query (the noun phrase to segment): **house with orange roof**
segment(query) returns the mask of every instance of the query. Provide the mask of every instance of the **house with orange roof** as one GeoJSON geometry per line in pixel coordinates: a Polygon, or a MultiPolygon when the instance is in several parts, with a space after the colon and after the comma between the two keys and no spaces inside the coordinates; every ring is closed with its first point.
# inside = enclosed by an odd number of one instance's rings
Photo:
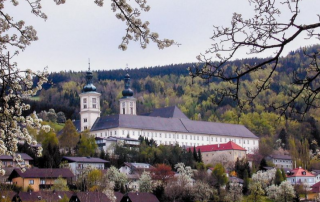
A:
{"type": "Polygon", "coordinates": [[[287,173],[287,181],[289,181],[292,185],[301,184],[308,185],[308,187],[310,187],[315,184],[315,178],[316,176],[304,169],[300,167],[298,168],[296,168],[287,173]]]}
{"type": "Polygon", "coordinates": [[[207,145],[197,146],[196,149],[197,151],[200,150],[202,159],[205,164],[211,163],[215,163],[220,162],[220,163],[227,162],[234,163],[237,159],[237,158],[241,159],[246,157],[246,152],[247,150],[232,141],[230,141],[226,143],[207,145]]]}

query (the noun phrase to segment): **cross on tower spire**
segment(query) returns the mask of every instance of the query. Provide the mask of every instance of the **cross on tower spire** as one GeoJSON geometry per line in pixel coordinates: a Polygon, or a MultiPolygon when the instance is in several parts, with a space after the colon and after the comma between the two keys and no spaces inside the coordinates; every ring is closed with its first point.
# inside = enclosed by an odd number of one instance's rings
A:
{"type": "Polygon", "coordinates": [[[90,72],[90,57],[88,60],[89,70],[90,72]]]}
{"type": "Polygon", "coordinates": [[[126,64],[126,68],[124,69],[126,69],[126,73],[128,73],[128,68],[129,70],[128,64],[126,64]]]}

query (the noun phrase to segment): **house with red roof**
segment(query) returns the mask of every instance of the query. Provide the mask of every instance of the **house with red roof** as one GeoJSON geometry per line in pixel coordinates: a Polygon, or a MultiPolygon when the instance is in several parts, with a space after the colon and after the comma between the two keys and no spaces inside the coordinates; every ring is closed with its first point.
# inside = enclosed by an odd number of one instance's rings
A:
{"type": "Polygon", "coordinates": [[[292,170],[288,173],[287,174],[287,181],[289,181],[292,185],[301,184],[307,185],[310,187],[315,184],[315,178],[316,176],[304,169],[300,167],[292,170]]]}
{"type": "Polygon", "coordinates": [[[237,159],[238,158],[245,158],[246,156],[246,152],[247,150],[232,141],[230,141],[226,143],[207,145],[197,146],[196,149],[197,151],[200,150],[203,162],[206,164],[220,162],[220,163],[225,162],[230,162],[234,163],[237,159]]]}

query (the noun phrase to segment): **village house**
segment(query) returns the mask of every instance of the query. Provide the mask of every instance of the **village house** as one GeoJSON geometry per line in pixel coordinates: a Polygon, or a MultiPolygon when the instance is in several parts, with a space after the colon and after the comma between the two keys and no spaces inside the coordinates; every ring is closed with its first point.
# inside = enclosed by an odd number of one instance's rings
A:
{"type": "Polygon", "coordinates": [[[129,189],[132,190],[138,190],[139,188],[139,186],[138,181],[141,175],[144,171],[151,172],[154,167],[149,164],[145,163],[131,163],[125,162],[123,166],[119,169],[120,173],[125,173],[129,181],[128,186],[129,189]]]}
{"type": "MultiPolygon", "coordinates": [[[[243,148],[237,144],[231,141],[225,143],[209,145],[205,145],[199,146],[196,147],[196,151],[200,150],[202,159],[202,161],[206,164],[218,162],[223,163],[221,162],[225,162],[234,163],[237,159],[237,158],[241,159],[246,157],[246,149],[243,148]]],[[[193,148],[188,148],[191,149],[193,148]]]]}
{"type": "Polygon", "coordinates": [[[138,149],[140,144],[140,141],[136,139],[125,137],[127,138],[108,136],[110,137],[95,137],[96,144],[97,144],[99,149],[102,150],[106,151],[109,154],[114,154],[114,150],[116,144],[117,145],[125,147],[131,150],[132,149],[138,149]]]}
{"type": "Polygon", "coordinates": [[[289,181],[292,185],[301,184],[308,185],[306,186],[310,187],[315,184],[315,175],[314,175],[306,170],[300,167],[292,170],[288,173],[287,174],[287,181],[289,181]]]}
{"type": "Polygon", "coordinates": [[[67,162],[76,179],[83,173],[84,169],[88,167],[89,165],[91,168],[95,168],[100,170],[104,170],[105,168],[105,164],[109,162],[107,161],[99,158],[87,157],[69,157],[65,156],[62,158],[62,162],[65,161],[67,162]]]}
{"type": "MultiPolygon", "coordinates": [[[[8,155],[2,155],[0,156],[0,160],[2,163],[3,167],[10,167],[17,168],[18,166],[17,167],[17,162],[14,161],[12,156],[8,155]]],[[[33,161],[33,158],[28,155],[29,154],[23,153],[18,153],[16,154],[21,156],[21,158],[25,161],[20,163],[23,165],[30,165],[31,161],[33,161]]]]}
{"type": "Polygon", "coordinates": [[[315,183],[316,183],[320,182],[320,170],[312,170],[311,172],[314,176],[315,174],[315,183]]]}
{"type": "MultiPolygon", "coordinates": [[[[3,183],[9,183],[8,180],[8,178],[11,173],[15,168],[19,168],[17,164],[17,162],[13,161],[13,157],[9,155],[1,155],[0,157],[0,161],[2,164],[2,169],[6,170],[4,175],[0,175],[0,182],[3,183]]],[[[28,166],[32,164],[33,158],[28,155],[29,154],[23,153],[18,153],[16,154],[21,155],[21,158],[25,161],[21,163],[21,165],[26,166],[28,166]]]]}
{"type": "Polygon", "coordinates": [[[72,183],[72,179],[75,175],[68,169],[59,168],[59,169],[51,169],[45,168],[47,169],[42,169],[36,168],[28,169],[24,172],[17,168],[12,171],[12,172],[9,176],[9,181],[10,181],[17,186],[22,187],[24,191],[25,190],[29,189],[29,188],[36,192],[43,189],[48,189],[53,185],[54,181],[60,177],[67,180],[67,182],[72,183]]]}
{"type": "Polygon", "coordinates": [[[279,154],[273,154],[268,156],[267,155],[266,160],[271,162],[272,163],[273,163],[276,168],[291,169],[293,168],[293,162],[291,156],[287,155],[279,154]]]}

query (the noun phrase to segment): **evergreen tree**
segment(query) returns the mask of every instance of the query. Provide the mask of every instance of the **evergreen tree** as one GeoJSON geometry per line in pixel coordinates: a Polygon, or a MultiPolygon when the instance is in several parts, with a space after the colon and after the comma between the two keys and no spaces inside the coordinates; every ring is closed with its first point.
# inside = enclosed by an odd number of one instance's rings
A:
{"type": "Polygon", "coordinates": [[[43,155],[39,160],[39,167],[42,168],[59,168],[59,166],[61,162],[61,156],[59,148],[57,144],[52,144],[50,141],[43,149],[43,155]]]}
{"type": "Polygon", "coordinates": [[[198,158],[197,158],[199,163],[202,162],[202,157],[201,152],[199,147],[198,152],[198,156],[197,154],[198,158]]]}
{"type": "Polygon", "coordinates": [[[194,145],[193,152],[193,157],[196,162],[198,162],[198,157],[196,149],[196,148],[194,145]]]}
{"type": "Polygon", "coordinates": [[[247,194],[248,193],[249,185],[249,179],[247,170],[245,170],[243,176],[244,183],[243,186],[243,191],[242,189],[243,193],[243,194],[247,194]]]}
{"type": "Polygon", "coordinates": [[[287,180],[286,174],[283,168],[281,170],[282,177],[284,181],[287,180]]]}
{"type": "Polygon", "coordinates": [[[251,169],[249,165],[249,163],[246,158],[242,158],[242,159],[237,158],[237,160],[235,164],[235,170],[237,174],[237,178],[238,177],[242,179],[244,179],[244,173],[246,172],[249,178],[250,176],[251,178],[251,169]]]}
{"type": "Polygon", "coordinates": [[[104,149],[101,149],[100,152],[99,158],[104,159],[106,158],[106,155],[104,149]]]}
{"type": "Polygon", "coordinates": [[[267,167],[267,163],[264,157],[261,161],[259,166],[259,170],[265,170],[264,166],[265,167],[267,167]]]}
{"type": "Polygon", "coordinates": [[[281,141],[281,145],[280,145],[282,148],[287,150],[289,147],[288,139],[289,139],[288,135],[285,129],[283,129],[280,131],[279,138],[281,141]]]}
{"type": "Polygon", "coordinates": [[[283,180],[284,182],[283,176],[280,169],[277,169],[275,175],[275,183],[276,185],[280,185],[283,180]]]}

